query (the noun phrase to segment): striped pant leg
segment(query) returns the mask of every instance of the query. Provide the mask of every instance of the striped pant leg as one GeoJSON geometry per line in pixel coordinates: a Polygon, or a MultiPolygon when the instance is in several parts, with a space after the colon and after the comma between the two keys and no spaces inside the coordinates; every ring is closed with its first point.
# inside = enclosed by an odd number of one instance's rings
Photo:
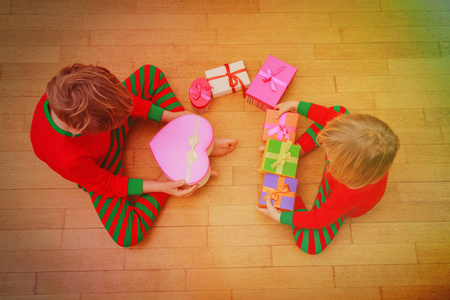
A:
{"type": "Polygon", "coordinates": [[[128,197],[122,198],[108,198],[92,192],[90,194],[95,209],[103,225],[113,240],[121,247],[131,247],[142,241],[148,231],[158,216],[168,196],[167,194],[161,193],[154,193],[141,195],[136,201],[134,206],[128,197]]]}
{"type": "MultiPolygon", "coordinates": [[[[292,226],[295,243],[299,249],[308,254],[315,255],[321,253],[332,241],[341,227],[346,216],[344,215],[331,224],[322,228],[315,229],[297,228],[292,226]]],[[[315,201],[311,210],[313,211],[319,208],[326,200],[326,195],[329,195],[330,191],[326,179],[324,179],[324,183],[319,190],[315,201]]],[[[307,211],[302,202],[301,204],[296,207],[302,207],[297,211],[307,211]]]]}
{"type": "Polygon", "coordinates": [[[124,86],[134,95],[142,99],[150,100],[154,104],[166,110],[175,112],[180,111],[184,111],[184,108],[176,97],[163,72],[158,68],[152,65],[144,65],[138,69],[123,82],[124,86]]]}
{"type": "MultiPolygon", "coordinates": [[[[163,193],[154,193],[141,195],[136,201],[134,206],[128,197],[120,198],[109,198],[93,192],[89,192],[92,202],[97,213],[105,228],[116,243],[121,246],[128,247],[135,245],[142,240],[153,223],[164,205],[168,195],[163,193]]],[[[123,173],[122,156],[122,151],[126,136],[131,127],[132,123],[131,118],[127,122],[118,128],[111,131],[111,146],[105,160],[102,162],[101,167],[116,175],[123,173]]]]}
{"type": "Polygon", "coordinates": [[[321,253],[332,241],[338,232],[342,225],[345,219],[345,215],[336,221],[329,225],[322,228],[316,229],[293,228],[293,233],[295,242],[298,248],[304,252],[308,254],[315,255],[321,253]]]}

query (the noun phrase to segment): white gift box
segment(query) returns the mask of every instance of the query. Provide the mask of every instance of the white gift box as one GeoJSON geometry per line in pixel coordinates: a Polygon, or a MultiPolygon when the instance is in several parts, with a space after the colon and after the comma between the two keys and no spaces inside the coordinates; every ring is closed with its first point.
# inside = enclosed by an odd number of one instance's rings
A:
{"type": "MultiPolygon", "coordinates": [[[[206,78],[212,88],[212,94],[214,98],[240,91],[244,88],[244,91],[250,84],[250,80],[247,72],[244,65],[243,60],[230,64],[226,64],[220,67],[205,71],[206,78]]],[[[245,98],[245,91],[244,96],[245,98]]]]}

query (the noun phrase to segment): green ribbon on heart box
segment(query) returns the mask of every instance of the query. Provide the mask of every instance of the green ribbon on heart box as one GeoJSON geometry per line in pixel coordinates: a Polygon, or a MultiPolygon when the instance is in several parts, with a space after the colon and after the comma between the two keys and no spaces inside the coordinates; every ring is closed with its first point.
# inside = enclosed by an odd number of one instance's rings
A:
{"type": "Polygon", "coordinates": [[[290,177],[295,178],[297,169],[299,156],[301,147],[297,145],[293,145],[290,139],[284,142],[272,139],[269,139],[266,143],[261,165],[261,169],[260,169],[262,173],[269,173],[286,176],[290,177]]]}

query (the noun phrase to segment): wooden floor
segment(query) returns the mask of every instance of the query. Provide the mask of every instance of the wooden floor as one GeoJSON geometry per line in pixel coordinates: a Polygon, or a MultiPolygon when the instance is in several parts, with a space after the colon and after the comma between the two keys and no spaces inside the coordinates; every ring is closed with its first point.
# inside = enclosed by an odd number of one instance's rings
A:
{"type": "MultiPolygon", "coordinates": [[[[248,0],[149,0],[0,0],[0,7],[0,238],[0,299],[326,299],[450,299],[450,2],[446,0],[248,0]],[[276,224],[255,210],[263,176],[258,172],[261,156],[257,149],[260,143],[264,113],[243,101],[242,92],[214,99],[205,117],[212,123],[216,136],[239,138],[238,148],[226,157],[212,159],[212,164],[221,174],[189,198],[170,198],[154,226],[142,243],[131,249],[119,248],[109,237],[95,213],[88,195],[60,177],[34,156],[29,138],[30,125],[34,108],[50,78],[62,67],[76,62],[106,66],[122,80],[142,64],[152,63],[163,69],[176,94],[187,109],[192,111],[188,97],[189,84],[196,78],[205,76],[203,71],[243,59],[252,80],[269,53],[299,68],[282,101],[305,100],[328,106],[343,105],[352,112],[373,114],[390,124],[401,140],[402,146],[391,171],[387,191],[382,201],[367,215],[346,222],[331,246],[318,256],[310,256],[297,249],[288,226],[276,224]]],[[[129,137],[124,163],[128,175],[154,179],[160,173],[147,144],[160,125],[150,122],[139,124],[129,137]]],[[[323,152],[319,149],[301,160],[298,176],[300,182],[299,193],[310,208],[316,192],[323,167],[323,152]]],[[[311,123],[302,117],[299,122],[299,134],[311,123]]]]}

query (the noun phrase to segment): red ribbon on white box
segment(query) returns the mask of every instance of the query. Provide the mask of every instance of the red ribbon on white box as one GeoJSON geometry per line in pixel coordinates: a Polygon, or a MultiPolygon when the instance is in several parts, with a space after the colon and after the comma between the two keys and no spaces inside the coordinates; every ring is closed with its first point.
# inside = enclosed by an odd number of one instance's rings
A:
{"type": "Polygon", "coordinates": [[[241,79],[235,74],[239,73],[244,72],[247,70],[245,68],[237,70],[233,72],[230,71],[230,69],[229,64],[224,64],[224,65],[226,69],[226,74],[224,75],[217,76],[208,78],[207,80],[209,81],[228,76],[229,84],[229,86],[232,88],[232,92],[235,93],[236,91],[235,86],[237,86],[239,82],[240,83],[242,91],[243,91],[243,97],[247,96],[246,95],[246,91],[245,86],[241,79]]]}

